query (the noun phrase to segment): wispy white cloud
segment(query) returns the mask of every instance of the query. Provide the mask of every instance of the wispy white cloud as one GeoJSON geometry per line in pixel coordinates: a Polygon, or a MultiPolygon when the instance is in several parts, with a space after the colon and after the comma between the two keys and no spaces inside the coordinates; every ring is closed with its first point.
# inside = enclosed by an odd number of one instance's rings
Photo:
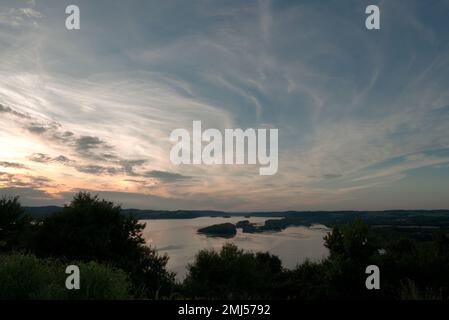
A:
{"type": "MultiPolygon", "coordinates": [[[[449,51],[446,45],[448,38],[440,24],[425,18],[423,12],[430,9],[416,1],[382,2],[383,30],[375,35],[363,29],[363,3],[355,0],[346,4],[306,1],[299,3],[282,3],[263,0],[250,3],[223,3],[205,2],[173,5],[154,2],[135,2],[104,7],[92,2],[83,2],[82,32],[68,33],[56,12],[64,12],[62,3],[33,2],[0,6],[0,23],[9,29],[0,28],[1,58],[0,75],[0,103],[15,112],[0,112],[0,162],[24,164],[31,174],[39,172],[56,181],[62,181],[59,192],[71,192],[72,187],[157,196],[160,204],[166,199],[186,199],[181,202],[167,200],[167,208],[174,203],[194,206],[239,209],[295,209],[331,206],[346,200],[349,204],[360,190],[375,190],[378,186],[389,189],[412,169],[444,165],[445,158],[427,154],[428,150],[449,148],[449,51]],[[171,144],[167,139],[173,128],[190,128],[192,120],[201,120],[205,127],[225,128],[274,127],[280,130],[280,167],[276,177],[260,177],[253,166],[172,166],[168,157],[171,144]],[[103,142],[88,152],[80,152],[76,144],[84,136],[103,142]],[[29,157],[37,152],[53,159],[63,156],[72,161],[71,165],[60,161],[36,162],[29,157]],[[397,164],[371,169],[390,160],[418,154],[425,154],[421,157],[411,156],[397,164]],[[132,176],[132,170],[140,173],[165,172],[169,175],[132,176]],[[144,161],[127,171],[125,161],[144,161]],[[196,179],[173,179],[181,176],[196,179]]],[[[11,167],[4,170],[10,174],[16,173],[11,167]]],[[[137,197],[144,207],[145,198],[137,197]]],[[[448,4],[440,3],[440,12],[448,4]]]]}
{"type": "Polygon", "coordinates": [[[0,5],[0,25],[4,24],[2,25],[13,27],[21,27],[36,26],[38,25],[38,21],[45,16],[40,12],[35,9],[35,1],[29,1],[31,2],[23,3],[28,5],[28,7],[10,8],[0,5]]]}

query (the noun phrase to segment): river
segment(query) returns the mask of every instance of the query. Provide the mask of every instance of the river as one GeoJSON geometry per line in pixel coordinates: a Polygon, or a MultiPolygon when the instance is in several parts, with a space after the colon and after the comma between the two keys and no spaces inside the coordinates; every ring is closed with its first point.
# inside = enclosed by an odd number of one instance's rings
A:
{"type": "Polygon", "coordinates": [[[193,262],[196,254],[199,250],[207,248],[220,249],[227,241],[236,244],[239,248],[254,251],[267,251],[278,256],[285,267],[292,268],[307,259],[317,260],[327,256],[328,251],[324,246],[323,236],[329,231],[325,226],[318,225],[310,227],[290,227],[280,232],[258,233],[253,234],[243,233],[237,228],[237,234],[234,238],[228,239],[207,236],[196,233],[199,228],[226,222],[235,223],[242,220],[248,220],[253,223],[262,224],[265,220],[273,218],[255,217],[248,218],[238,217],[225,218],[221,217],[200,217],[202,218],[188,219],[142,220],[146,225],[143,236],[148,245],[156,247],[159,252],[169,254],[168,268],[176,273],[179,281],[185,277],[187,264],[193,262]]]}

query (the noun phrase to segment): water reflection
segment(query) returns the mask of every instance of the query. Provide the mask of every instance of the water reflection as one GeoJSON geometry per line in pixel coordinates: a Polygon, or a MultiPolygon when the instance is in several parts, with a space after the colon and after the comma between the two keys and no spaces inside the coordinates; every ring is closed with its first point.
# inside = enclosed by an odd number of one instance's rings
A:
{"type": "Polygon", "coordinates": [[[196,253],[200,250],[206,248],[220,249],[227,241],[236,244],[239,248],[256,251],[267,251],[278,256],[286,267],[291,269],[308,258],[313,260],[325,257],[328,253],[324,245],[323,237],[328,230],[323,226],[314,226],[310,228],[302,227],[291,227],[279,232],[250,234],[244,233],[239,228],[236,237],[229,239],[208,237],[196,233],[199,228],[225,222],[236,223],[242,220],[248,220],[252,223],[262,224],[269,218],[257,217],[246,218],[240,217],[223,218],[219,217],[204,217],[194,219],[142,220],[147,224],[143,235],[148,244],[154,246],[161,252],[166,252],[170,258],[168,265],[169,269],[176,272],[178,279],[184,279],[187,264],[193,261],[196,253]]]}

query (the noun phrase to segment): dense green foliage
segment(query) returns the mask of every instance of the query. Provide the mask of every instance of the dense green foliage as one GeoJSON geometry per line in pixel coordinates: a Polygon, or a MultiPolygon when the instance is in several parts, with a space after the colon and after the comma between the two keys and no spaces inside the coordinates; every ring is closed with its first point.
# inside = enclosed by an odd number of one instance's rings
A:
{"type": "Polygon", "coordinates": [[[94,262],[85,263],[79,262],[73,262],[69,263],[79,266],[80,270],[82,284],[79,290],[67,290],[65,286],[65,282],[67,275],[65,271],[67,265],[56,259],[39,259],[32,255],[13,254],[9,255],[0,255],[0,299],[129,299],[133,296],[130,294],[131,284],[127,276],[123,271],[104,266],[94,262]]]}
{"type": "Polygon", "coordinates": [[[278,276],[282,271],[281,261],[278,257],[265,253],[255,253],[239,250],[235,245],[227,244],[218,252],[211,250],[202,250],[197,254],[195,262],[188,267],[188,275],[184,282],[185,295],[192,297],[226,299],[267,298],[272,297],[275,284],[278,276]]]}

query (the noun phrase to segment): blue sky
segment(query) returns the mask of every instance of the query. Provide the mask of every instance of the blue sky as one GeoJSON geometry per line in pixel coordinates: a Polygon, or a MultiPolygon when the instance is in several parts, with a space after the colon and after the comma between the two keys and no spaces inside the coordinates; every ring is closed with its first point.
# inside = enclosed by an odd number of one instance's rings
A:
{"type": "Polygon", "coordinates": [[[162,209],[286,210],[366,210],[410,208],[449,208],[449,21],[449,0],[422,1],[197,1],[2,1],[0,8],[0,194],[19,194],[26,205],[63,204],[78,190],[91,190],[130,207],[162,209]],[[258,176],[258,166],[175,166],[169,162],[170,132],[176,128],[191,128],[192,120],[201,120],[204,128],[279,128],[279,170],[275,176],[258,176]],[[376,3],[381,9],[381,30],[369,31],[365,28],[365,6],[376,3]],[[81,31],[65,30],[65,6],[77,4],[81,12],[81,31]]]}

